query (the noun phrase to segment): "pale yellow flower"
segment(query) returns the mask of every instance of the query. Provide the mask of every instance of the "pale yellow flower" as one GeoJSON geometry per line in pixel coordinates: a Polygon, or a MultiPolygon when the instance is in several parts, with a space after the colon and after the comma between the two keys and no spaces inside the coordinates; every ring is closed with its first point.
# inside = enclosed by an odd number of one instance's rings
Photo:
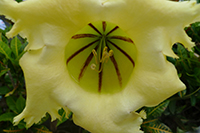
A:
{"type": "Polygon", "coordinates": [[[185,89],[185,85],[179,80],[175,67],[166,60],[166,56],[176,57],[171,49],[172,45],[177,42],[184,44],[186,48],[190,49],[194,45],[184,31],[185,26],[200,19],[200,6],[193,2],[173,2],[166,0],[28,0],[17,4],[14,0],[0,0],[0,13],[6,16],[15,23],[13,27],[7,36],[12,37],[18,34],[28,39],[29,44],[26,48],[27,51],[21,59],[20,64],[24,72],[27,90],[27,99],[26,106],[23,112],[13,120],[16,124],[24,118],[29,128],[34,123],[38,123],[47,111],[52,116],[52,120],[59,118],[58,109],[64,108],[66,112],[72,111],[74,122],[93,133],[139,133],[142,120],[145,116],[144,112],[138,113],[135,111],[144,106],[153,106],[157,104],[181,90],[185,89]],[[94,42],[96,47],[90,47],[83,50],[85,46],[94,42]],[[96,46],[102,47],[99,50],[96,46]],[[95,39],[99,41],[95,43],[95,39]],[[108,35],[112,30],[113,32],[108,35]]]}

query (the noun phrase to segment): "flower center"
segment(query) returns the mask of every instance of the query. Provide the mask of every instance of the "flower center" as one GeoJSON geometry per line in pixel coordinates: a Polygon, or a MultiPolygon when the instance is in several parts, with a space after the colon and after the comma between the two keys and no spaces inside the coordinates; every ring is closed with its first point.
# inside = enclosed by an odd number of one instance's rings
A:
{"type": "Polygon", "coordinates": [[[106,93],[112,93],[117,92],[123,89],[128,81],[131,74],[135,66],[136,54],[136,48],[133,41],[116,25],[105,21],[90,23],[85,27],[74,35],[69,42],[66,47],[65,55],[66,59],[67,68],[69,73],[74,80],[84,89],[88,91],[106,93]]]}

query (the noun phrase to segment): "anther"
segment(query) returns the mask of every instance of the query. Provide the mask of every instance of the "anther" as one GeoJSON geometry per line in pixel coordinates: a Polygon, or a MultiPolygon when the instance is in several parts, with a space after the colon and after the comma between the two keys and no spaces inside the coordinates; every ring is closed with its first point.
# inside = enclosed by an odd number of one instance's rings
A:
{"type": "Polygon", "coordinates": [[[109,48],[105,47],[104,48],[103,52],[107,52],[107,49],[109,48]]]}
{"type": "Polygon", "coordinates": [[[109,57],[113,56],[113,50],[109,50],[109,57]]]}
{"type": "Polygon", "coordinates": [[[113,56],[113,50],[109,50],[109,52],[107,51],[108,49],[109,48],[105,46],[103,50],[103,53],[101,58],[100,61],[98,61],[97,56],[98,56],[96,50],[94,49],[92,50],[93,56],[94,54],[96,64],[92,63],[90,67],[91,69],[97,71],[99,74],[101,72],[103,68],[103,64],[108,62],[109,58],[109,57],[113,56]],[[99,70],[96,69],[96,65],[100,65],[101,62],[101,65],[99,70]]]}
{"type": "Polygon", "coordinates": [[[97,56],[97,51],[96,53],[95,49],[93,49],[92,52],[94,56],[97,56]]]}
{"type": "Polygon", "coordinates": [[[101,60],[99,61],[103,63],[106,62],[106,64],[108,60],[110,56],[110,55],[107,51],[108,48],[106,47],[104,47],[103,54],[101,60]]]}
{"type": "Polygon", "coordinates": [[[95,49],[93,49],[92,52],[95,58],[96,65],[97,63],[98,65],[97,54],[97,53],[95,49]]]}
{"type": "Polygon", "coordinates": [[[92,70],[96,70],[96,66],[93,62],[90,67],[92,70]]]}
{"type": "Polygon", "coordinates": [[[99,71],[96,69],[96,66],[93,62],[90,66],[91,69],[94,70],[99,73],[102,71],[102,67],[99,71]]]}

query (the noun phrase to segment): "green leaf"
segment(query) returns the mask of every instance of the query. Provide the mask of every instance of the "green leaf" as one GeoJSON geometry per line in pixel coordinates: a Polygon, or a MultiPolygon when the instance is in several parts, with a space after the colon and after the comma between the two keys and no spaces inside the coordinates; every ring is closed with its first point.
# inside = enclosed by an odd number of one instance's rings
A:
{"type": "Polygon", "coordinates": [[[14,117],[16,116],[16,114],[12,112],[7,112],[1,115],[0,116],[0,122],[3,121],[8,121],[12,122],[14,117]]]}
{"type": "Polygon", "coordinates": [[[172,133],[171,129],[169,127],[155,119],[156,120],[146,121],[142,124],[142,129],[147,133],[172,133]]]}
{"type": "Polygon", "coordinates": [[[25,129],[26,128],[26,124],[22,119],[22,122],[21,120],[17,126],[19,129],[25,129]]]}
{"type": "Polygon", "coordinates": [[[16,103],[16,107],[18,111],[18,113],[21,113],[23,110],[25,106],[25,99],[20,95],[21,96],[17,99],[16,103]]]}
{"type": "Polygon", "coordinates": [[[182,106],[178,106],[180,107],[173,111],[175,112],[173,113],[174,115],[176,110],[176,114],[181,114],[187,106],[188,105],[184,105],[182,106]]]}
{"type": "Polygon", "coordinates": [[[0,95],[4,95],[8,93],[9,92],[11,91],[7,88],[9,87],[4,86],[2,87],[0,87],[0,95]]]}
{"type": "Polygon", "coordinates": [[[19,60],[24,54],[25,53],[28,51],[22,51],[18,56],[16,59],[16,61],[20,61],[19,60]]]}
{"type": "Polygon", "coordinates": [[[176,102],[178,101],[175,100],[171,100],[173,101],[170,101],[169,105],[169,109],[172,114],[175,114],[176,110],[176,102]]]}
{"type": "Polygon", "coordinates": [[[177,52],[179,53],[176,53],[180,56],[179,57],[183,58],[187,58],[188,56],[188,51],[184,48],[185,47],[180,44],[177,44],[177,52]]]}
{"type": "Polygon", "coordinates": [[[39,125],[40,125],[47,121],[50,117],[51,116],[47,113],[46,113],[45,117],[44,117],[36,124],[39,125]]]}
{"type": "Polygon", "coordinates": [[[167,56],[167,60],[172,63],[175,64],[176,60],[177,59],[167,56]]]}
{"type": "Polygon", "coordinates": [[[13,38],[11,42],[11,49],[12,51],[15,55],[17,58],[19,56],[19,52],[21,45],[22,45],[20,41],[17,37],[17,36],[13,38]]]}
{"type": "Polygon", "coordinates": [[[0,42],[0,53],[4,54],[8,60],[9,59],[12,60],[11,54],[12,52],[8,45],[1,41],[0,42]]]}
{"type": "Polygon", "coordinates": [[[10,70],[7,68],[8,69],[0,70],[0,77],[6,73],[8,73],[6,72],[10,70]]]}
{"type": "Polygon", "coordinates": [[[66,116],[66,111],[65,113],[64,109],[60,109],[58,112],[61,117],[58,121],[56,126],[58,126],[67,120],[68,120],[66,116]]]}
{"type": "Polygon", "coordinates": [[[8,39],[6,38],[5,34],[0,34],[1,35],[0,40],[1,41],[6,42],[4,43],[8,43],[8,39]]]}
{"type": "Polygon", "coordinates": [[[181,130],[178,126],[177,128],[177,133],[186,133],[186,131],[181,130]]]}
{"type": "Polygon", "coordinates": [[[11,110],[15,113],[18,114],[18,111],[16,107],[16,102],[13,98],[12,96],[8,96],[7,98],[6,96],[6,102],[10,110],[11,110]]]}
{"type": "Polygon", "coordinates": [[[147,114],[147,118],[151,117],[155,118],[160,117],[167,107],[169,103],[169,100],[167,100],[163,102],[158,105],[159,106],[148,108],[146,110],[147,114]]]}
{"type": "MultiPolygon", "coordinates": [[[[4,59],[4,58],[0,60],[0,77],[7,73],[10,69],[5,67],[6,65],[2,62],[4,59]]],[[[0,58],[2,58],[1,55],[0,58]]]]}
{"type": "Polygon", "coordinates": [[[196,104],[196,98],[193,94],[190,98],[191,102],[191,106],[195,106],[196,104]]]}

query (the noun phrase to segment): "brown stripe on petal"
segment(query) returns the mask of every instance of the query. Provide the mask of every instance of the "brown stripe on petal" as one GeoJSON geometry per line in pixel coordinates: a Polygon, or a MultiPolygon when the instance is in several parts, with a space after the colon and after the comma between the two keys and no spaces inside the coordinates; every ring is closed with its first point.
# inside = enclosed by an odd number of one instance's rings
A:
{"type": "MultiPolygon", "coordinates": [[[[91,53],[88,57],[84,63],[83,67],[82,67],[78,78],[79,82],[80,82],[80,81],[83,76],[86,69],[90,63],[94,55],[92,52],[91,53]]],[[[95,48],[96,52],[99,46],[98,44],[95,48]]]]}
{"type": "Polygon", "coordinates": [[[118,67],[118,65],[114,57],[114,55],[110,57],[111,60],[115,68],[117,74],[120,87],[122,87],[122,79],[120,71],[118,67]]]}
{"type": "Polygon", "coordinates": [[[77,34],[73,36],[72,35],[72,39],[86,38],[87,37],[92,38],[99,37],[97,35],[91,34],[77,34]]]}
{"type": "Polygon", "coordinates": [[[87,24],[99,34],[102,35],[100,31],[91,23],[87,24]]]}
{"type": "Polygon", "coordinates": [[[86,60],[81,70],[78,78],[79,82],[80,82],[80,81],[83,76],[85,71],[92,59],[94,55],[91,53],[86,60]]]}
{"type": "Polygon", "coordinates": [[[107,36],[119,28],[117,25],[116,27],[114,27],[111,31],[106,34],[106,36],[107,36]]]}
{"type": "Polygon", "coordinates": [[[134,67],[135,67],[135,63],[133,59],[123,50],[115,44],[109,40],[107,41],[110,43],[121,52],[130,60],[133,66],[134,67]]]}
{"type": "Polygon", "coordinates": [[[113,39],[117,39],[131,43],[133,43],[134,45],[134,43],[130,38],[122,36],[111,36],[108,38],[113,39]]]}
{"type": "Polygon", "coordinates": [[[87,48],[99,41],[99,40],[100,39],[96,40],[83,47],[77,51],[68,58],[66,63],[68,64],[71,59],[72,59],[77,55],[83,51],[87,48]]]}
{"type": "Polygon", "coordinates": [[[103,32],[107,31],[106,30],[106,27],[107,25],[105,21],[103,21],[102,24],[103,28],[103,32]]]}
{"type": "Polygon", "coordinates": [[[100,63],[99,66],[99,72],[100,70],[99,75],[98,87],[98,91],[101,92],[102,85],[103,71],[103,66],[102,65],[104,64],[100,63]]]}
{"type": "MultiPolygon", "coordinates": [[[[118,65],[116,60],[113,54],[111,57],[110,55],[110,58],[115,68],[117,74],[120,87],[122,87],[122,78],[118,65]]],[[[110,51],[111,50],[107,44],[105,45],[108,47],[108,51],[110,51]]]]}

